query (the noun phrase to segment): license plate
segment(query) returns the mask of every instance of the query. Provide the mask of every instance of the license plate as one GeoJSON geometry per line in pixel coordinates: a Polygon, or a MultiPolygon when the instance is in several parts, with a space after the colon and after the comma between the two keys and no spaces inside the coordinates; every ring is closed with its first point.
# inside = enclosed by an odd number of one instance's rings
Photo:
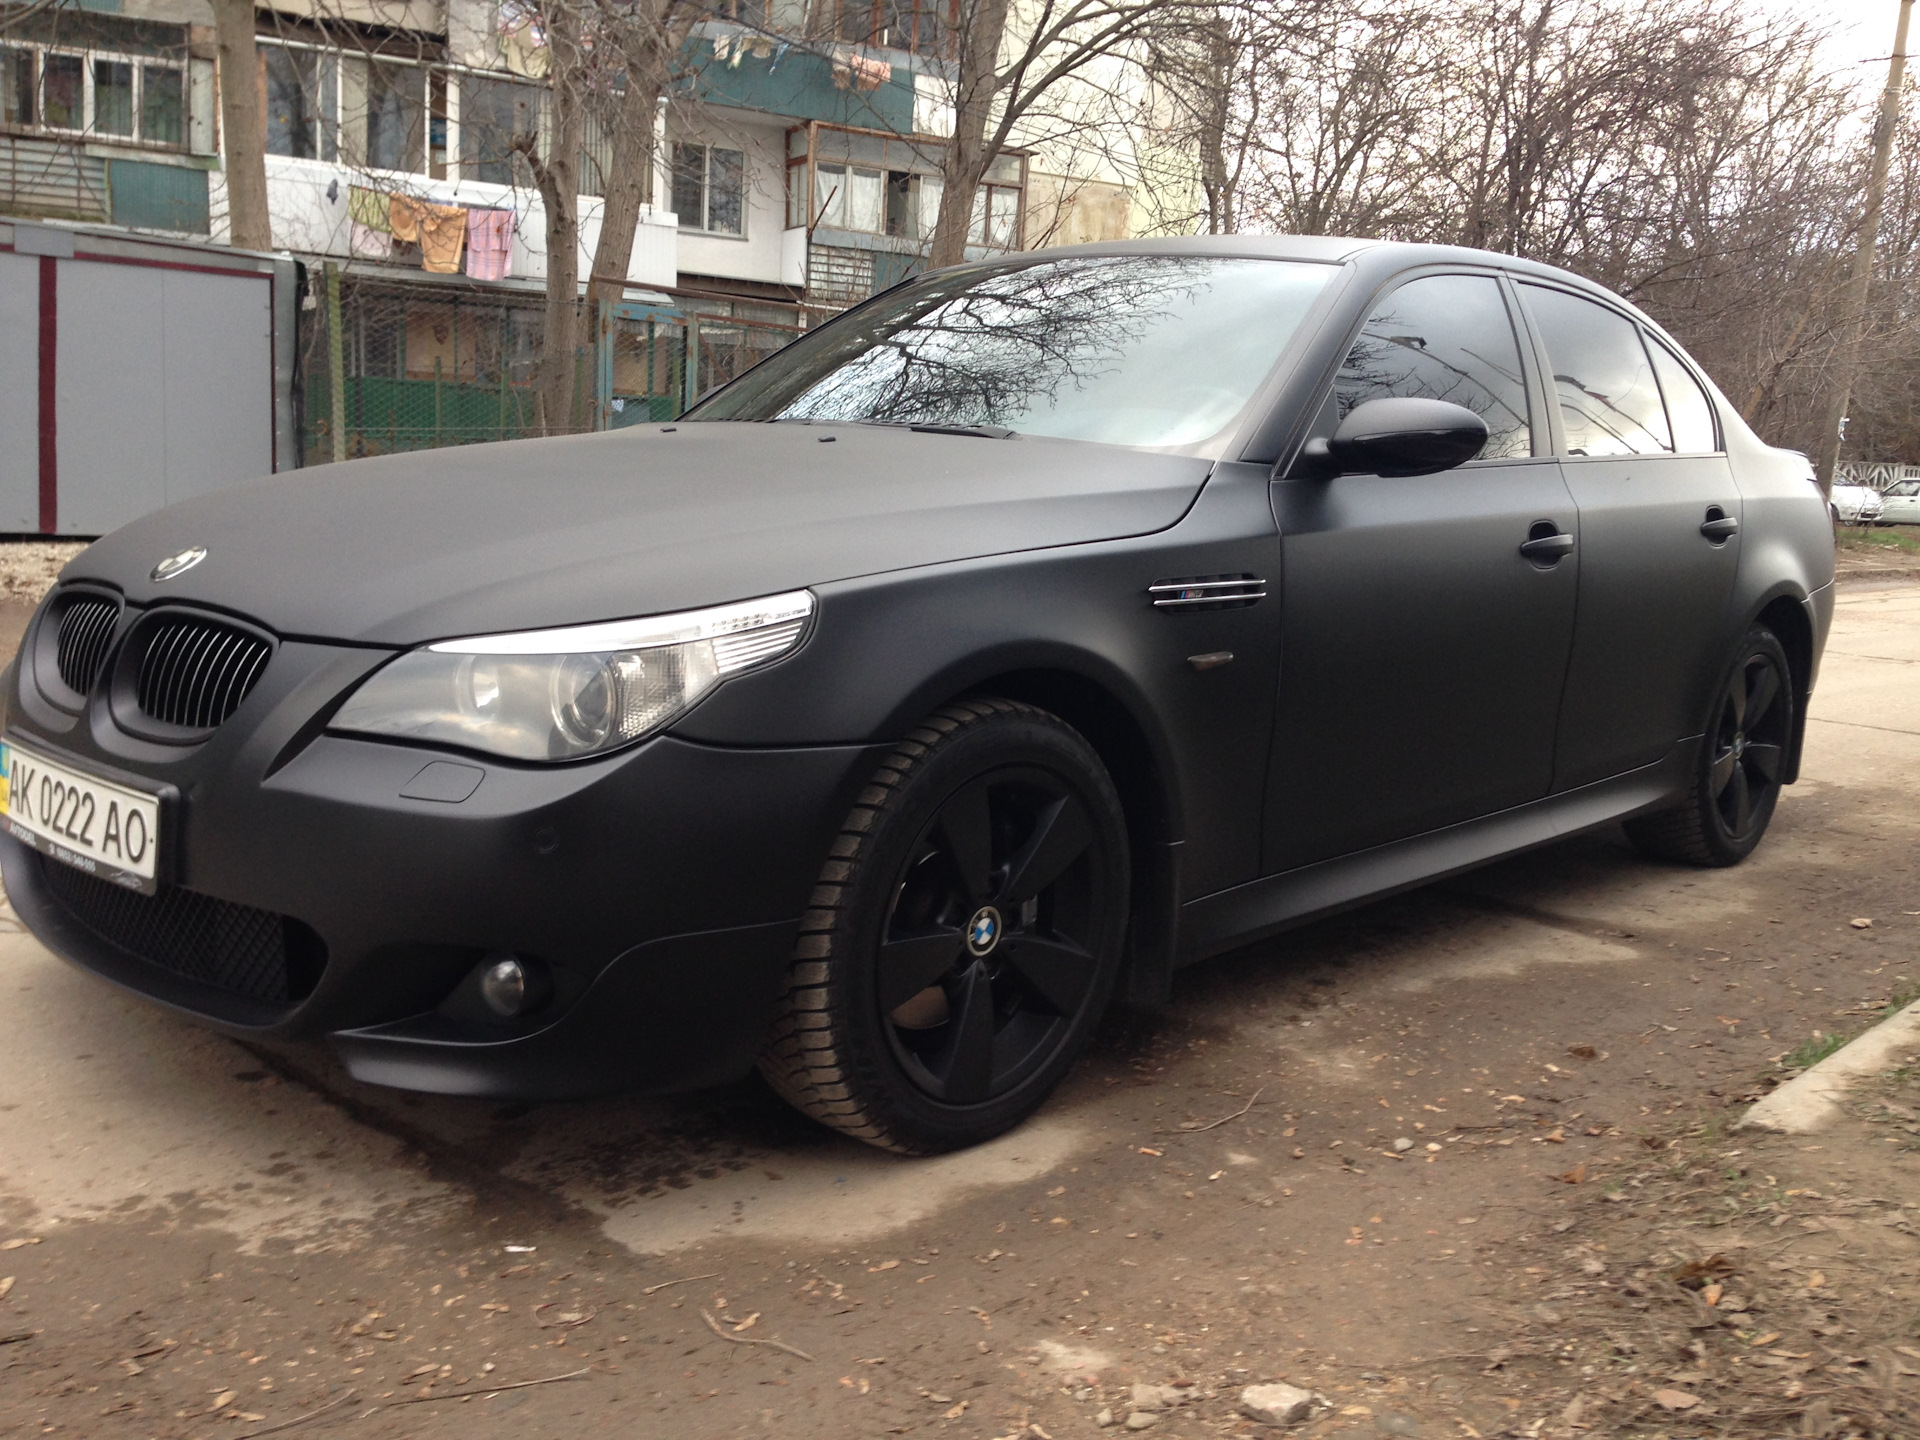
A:
{"type": "Polygon", "coordinates": [[[0,813],[9,834],[54,859],[142,893],[155,893],[160,830],[160,803],[158,797],[89,775],[68,765],[48,759],[11,742],[0,742],[0,813]]]}

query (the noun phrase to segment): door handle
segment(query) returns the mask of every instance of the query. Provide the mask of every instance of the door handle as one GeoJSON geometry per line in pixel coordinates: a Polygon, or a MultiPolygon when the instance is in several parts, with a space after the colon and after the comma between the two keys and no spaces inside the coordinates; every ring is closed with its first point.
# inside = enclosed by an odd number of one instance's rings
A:
{"type": "Polygon", "coordinates": [[[1699,526],[1699,533],[1715,545],[1721,544],[1740,530],[1738,518],[1727,515],[1721,507],[1713,506],[1708,508],[1704,522],[1699,526]]]}
{"type": "Polygon", "coordinates": [[[1521,556],[1536,564],[1552,566],[1575,549],[1574,535],[1558,531],[1550,521],[1535,522],[1529,539],[1518,547],[1521,556]]]}

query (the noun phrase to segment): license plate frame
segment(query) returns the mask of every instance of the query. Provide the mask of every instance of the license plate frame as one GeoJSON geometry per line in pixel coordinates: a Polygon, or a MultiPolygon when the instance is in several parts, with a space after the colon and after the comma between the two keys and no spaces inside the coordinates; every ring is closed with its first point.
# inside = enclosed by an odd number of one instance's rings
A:
{"type": "Polygon", "coordinates": [[[0,740],[0,826],[7,834],[56,861],[143,894],[156,894],[162,871],[171,787],[148,787],[101,775],[89,767],[53,757],[10,736],[0,740]],[[43,804],[53,812],[48,820],[41,817],[43,804]]]}

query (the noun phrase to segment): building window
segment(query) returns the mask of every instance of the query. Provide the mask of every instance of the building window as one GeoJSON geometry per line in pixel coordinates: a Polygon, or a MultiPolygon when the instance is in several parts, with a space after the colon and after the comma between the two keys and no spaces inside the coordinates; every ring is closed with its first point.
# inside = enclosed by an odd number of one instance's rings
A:
{"type": "Polygon", "coordinates": [[[1017,244],[1020,191],[1018,187],[982,184],[975,194],[969,231],[969,243],[1002,250],[1015,248],[1017,244]]]}
{"type": "Polygon", "coordinates": [[[538,139],[544,88],[508,80],[464,75],[460,77],[460,116],[459,137],[461,176],[479,181],[504,185],[531,184],[531,175],[523,159],[515,155],[512,145],[517,136],[538,139]]]}
{"type": "Polygon", "coordinates": [[[337,159],[337,68],[332,57],[311,51],[261,43],[258,50],[265,83],[267,115],[267,153],[291,157],[330,160],[337,159]]]}
{"type": "Polygon", "coordinates": [[[366,163],[369,168],[408,172],[422,171],[425,159],[426,73],[421,67],[372,61],[367,64],[366,93],[366,163]]]}
{"type": "Polygon", "coordinates": [[[673,145],[672,206],[682,228],[718,234],[738,236],[744,234],[744,157],[741,151],[706,144],[678,142],[673,145]]]}
{"type": "Polygon", "coordinates": [[[185,72],[180,66],[130,55],[56,49],[42,45],[0,46],[0,119],[17,126],[80,133],[175,148],[184,144],[185,72]]]}

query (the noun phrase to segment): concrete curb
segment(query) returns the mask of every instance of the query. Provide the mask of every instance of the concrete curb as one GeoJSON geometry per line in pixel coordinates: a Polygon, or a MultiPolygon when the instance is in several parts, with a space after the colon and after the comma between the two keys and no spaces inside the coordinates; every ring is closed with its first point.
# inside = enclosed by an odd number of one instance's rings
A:
{"type": "Polygon", "coordinates": [[[1736,1128],[1768,1130],[1788,1134],[1807,1134],[1822,1130],[1841,1115],[1840,1101],[1855,1080],[1894,1068],[1908,1055],[1920,1053],[1920,1001],[1895,1013],[1833,1054],[1781,1086],[1750,1108],[1736,1128]]]}

